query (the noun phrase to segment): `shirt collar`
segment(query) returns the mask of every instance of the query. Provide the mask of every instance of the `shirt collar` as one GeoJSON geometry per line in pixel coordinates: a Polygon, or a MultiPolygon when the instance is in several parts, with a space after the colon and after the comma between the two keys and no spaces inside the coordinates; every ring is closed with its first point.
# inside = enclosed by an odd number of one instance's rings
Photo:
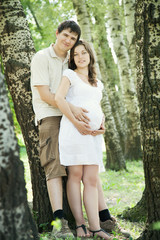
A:
{"type": "MultiPolygon", "coordinates": [[[[52,43],[49,48],[49,49],[51,56],[51,57],[55,58],[59,58],[56,54],[53,47],[54,44],[52,43]]],[[[63,62],[64,63],[68,62],[69,58],[69,53],[67,53],[67,55],[63,62]]]]}

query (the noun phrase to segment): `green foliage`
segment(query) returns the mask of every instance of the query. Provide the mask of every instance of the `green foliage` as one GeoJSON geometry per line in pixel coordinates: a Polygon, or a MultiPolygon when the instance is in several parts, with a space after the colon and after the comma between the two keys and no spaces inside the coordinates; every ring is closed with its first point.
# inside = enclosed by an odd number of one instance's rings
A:
{"type": "Polygon", "coordinates": [[[153,223],[153,225],[152,229],[155,230],[160,230],[160,221],[153,223]]]}
{"type": "Polygon", "coordinates": [[[49,222],[41,224],[39,226],[42,230],[44,233],[48,228],[49,222]]]}
{"type": "Polygon", "coordinates": [[[61,223],[60,219],[57,219],[51,222],[52,227],[53,225],[59,232],[60,230],[62,226],[61,227],[61,223]]]}
{"type": "Polygon", "coordinates": [[[50,239],[50,233],[43,232],[40,237],[40,240],[46,240],[50,239]]]}
{"type": "Polygon", "coordinates": [[[75,18],[75,14],[71,0],[63,0],[55,1],[51,0],[47,1],[41,0],[21,0],[27,19],[32,36],[34,43],[36,51],[49,46],[52,42],[55,42],[56,38],[55,34],[57,27],[60,23],[61,22],[68,19],[75,18]]]}
{"type": "MultiPolygon", "coordinates": [[[[20,158],[23,162],[24,166],[24,175],[26,183],[27,195],[28,202],[32,203],[33,199],[32,194],[32,189],[31,180],[30,169],[28,159],[28,157],[26,152],[26,148],[24,147],[20,147],[20,158]]],[[[34,212],[34,216],[37,217],[38,217],[36,212],[35,214],[34,212]]]]}
{"type": "Polygon", "coordinates": [[[4,73],[4,67],[2,61],[2,56],[0,54],[0,65],[1,69],[0,71],[3,75],[4,73]]]}
{"type": "Polygon", "coordinates": [[[36,222],[38,218],[38,212],[36,211],[32,211],[33,215],[33,217],[35,221],[36,222]]]}
{"type": "Polygon", "coordinates": [[[110,210],[113,215],[117,215],[119,214],[128,207],[132,207],[141,199],[141,195],[144,189],[144,178],[143,165],[142,161],[132,161],[134,162],[127,161],[126,164],[128,171],[122,170],[124,171],[118,171],[118,172],[110,170],[104,173],[100,174],[103,185],[103,189],[106,197],[108,200],[108,204],[107,204],[110,210]]]}

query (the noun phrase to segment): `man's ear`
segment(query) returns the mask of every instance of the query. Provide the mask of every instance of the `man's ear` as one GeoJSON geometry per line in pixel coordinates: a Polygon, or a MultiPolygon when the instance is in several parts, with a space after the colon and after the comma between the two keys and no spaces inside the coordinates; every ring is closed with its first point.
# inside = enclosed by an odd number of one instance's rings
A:
{"type": "Polygon", "coordinates": [[[56,33],[56,37],[57,37],[59,33],[57,28],[56,33]]]}

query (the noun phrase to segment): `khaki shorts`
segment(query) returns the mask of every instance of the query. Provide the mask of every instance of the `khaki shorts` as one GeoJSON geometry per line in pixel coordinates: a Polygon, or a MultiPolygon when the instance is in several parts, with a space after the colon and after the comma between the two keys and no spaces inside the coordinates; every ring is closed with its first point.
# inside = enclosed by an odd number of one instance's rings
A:
{"type": "Polygon", "coordinates": [[[55,116],[51,117],[47,117],[41,120],[39,124],[39,132],[40,152],[40,158],[41,166],[44,167],[45,174],[46,176],[46,180],[52,179],[57,177],[66,176],[66,171],[64,166],[60,165],[59,154],[58,138],[61,118],[60,116],[55,116]]]}

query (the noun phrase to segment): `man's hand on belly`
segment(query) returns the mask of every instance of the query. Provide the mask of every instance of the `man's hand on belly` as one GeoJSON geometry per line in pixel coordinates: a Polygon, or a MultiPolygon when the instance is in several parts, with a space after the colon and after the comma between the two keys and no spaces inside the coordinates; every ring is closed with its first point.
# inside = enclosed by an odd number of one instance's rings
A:
{"type": "Polygon", "coordinates": [[[70,107],[72,112],[76,119],[83,122],[88,124],[90,120],[86,114],[84,114],[89,112],[84,108],[78,107],[73,105],[71,106],[70,107]]]}

